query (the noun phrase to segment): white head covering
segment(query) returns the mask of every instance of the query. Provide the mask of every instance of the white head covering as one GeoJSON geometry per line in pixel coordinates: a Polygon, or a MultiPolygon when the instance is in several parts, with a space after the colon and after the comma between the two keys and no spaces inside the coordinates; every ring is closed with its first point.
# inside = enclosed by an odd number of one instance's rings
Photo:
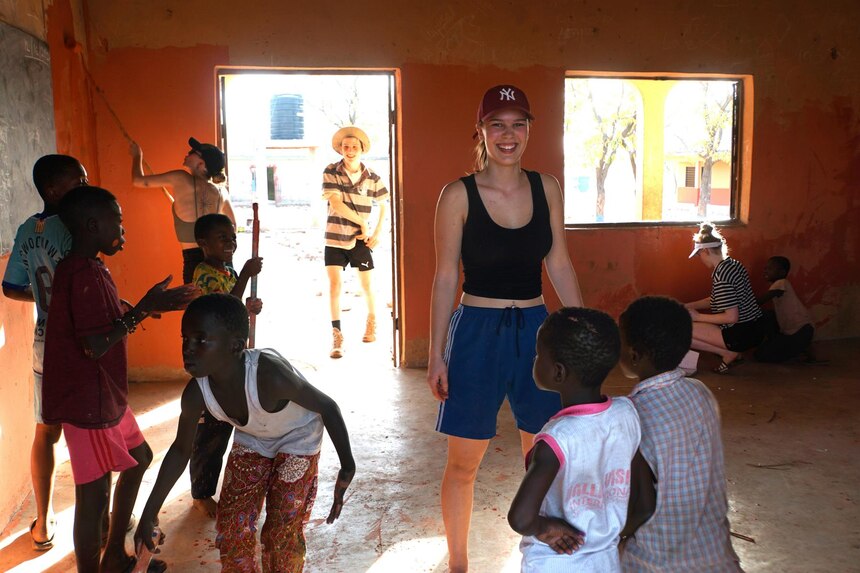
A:
{"type": "Polygon", "coordinates": [[[692,251],[688,257],[688,259],[696,255],[700,250],[714,248],[722,247],[723,243],[722,241],[715,241],[711,242],[703,243],[698,243],[694,242],[694,247],[692,251]]]}

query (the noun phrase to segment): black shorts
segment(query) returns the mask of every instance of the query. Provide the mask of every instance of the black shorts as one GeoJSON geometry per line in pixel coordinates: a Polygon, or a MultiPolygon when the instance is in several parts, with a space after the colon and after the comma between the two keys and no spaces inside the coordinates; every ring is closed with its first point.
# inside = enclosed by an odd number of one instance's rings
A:
{"type": "Polygon", "coordinates": [[[371,250],[364,241],[359,240],[352,249],[347,249],[325,246],[324,255],[325,266],[339,266],[346,269],[347,264],[357,269],[361,272],[372,270],[374,267],[371,250]]]}
{"type": "Polygon", "coordinates": [[[757,360],[763,362],[777,363],[786,361],[800,354],[806,350],[812,342],[814,334],[814,328],[811,324],[807,324],[791,335],[786,335],[778,332],[768,335],[756,350],[754,355],[757,360]]]}
{"type": "Polygon", "coordinates": [[[726,328],[722,329],[722,337],[727,349],[736,352],[742,352],[760,344],[764,337],[765,331],[765,322],[763,318],[757,320],[734,324],[726,328]]]}

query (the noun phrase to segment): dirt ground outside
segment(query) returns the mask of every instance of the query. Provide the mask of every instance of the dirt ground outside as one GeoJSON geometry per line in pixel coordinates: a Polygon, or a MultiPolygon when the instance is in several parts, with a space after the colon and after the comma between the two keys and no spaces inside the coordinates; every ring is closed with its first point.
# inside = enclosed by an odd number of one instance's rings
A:
{"type": "MultiPolygon", "coordinates": [[[[258,280],[258,297],[263,300],[264,307],[256,322],[256,346],[274,348],[302,368],[312,367],[316,371],[322,364],[333,360],[328,357],[332,342],[328,279],[323,261],[326,203],[320,199],[318,206],[261,204],[259,210],[261,226],[259,253],[263,258],[263,269],[258,280]]],[[[391,366],[393,347],[392,324],[392,249],[389,217],[379,245],[374,251],[373,288],[376,300],[377,340],[372,343],[362,343],[367,312],[356,271],[349,267],[343,272],[343,288],[341,300],[344,355],[341,362],[372,361],[375,366],[391,366]]],[[[238,272],[251,253],[251,204],[233,204],[238,228],[238,247],[233,264],[238,272]]],[[[375,212],[370,221],[375,221],[375,212]]]]}

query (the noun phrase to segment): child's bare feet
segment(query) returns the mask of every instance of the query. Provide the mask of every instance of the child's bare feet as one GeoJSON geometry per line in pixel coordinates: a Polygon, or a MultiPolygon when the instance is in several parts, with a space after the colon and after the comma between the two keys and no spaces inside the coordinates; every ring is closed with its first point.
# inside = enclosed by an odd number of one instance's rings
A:
{"type": "Polygon", "coordinates": [[[193,507],[204,514],[213,519],[216,517],[217,505],[216,501],[211,497],[200,499],[193,499],[193,507]]]}

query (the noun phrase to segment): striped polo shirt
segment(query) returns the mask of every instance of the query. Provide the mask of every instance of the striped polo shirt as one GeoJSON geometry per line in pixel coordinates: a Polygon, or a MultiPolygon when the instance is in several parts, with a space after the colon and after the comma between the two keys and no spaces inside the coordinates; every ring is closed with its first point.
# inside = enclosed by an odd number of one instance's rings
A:
{"type": "MultiPolygon", "coordinates": [[[[763,316],[752,289],[747,271],[741,263],[734,259],[727,257],[715,267],[712,277],[712,288],[710,298],[710,306],[711,312],[716,313],[722,312],[733,307],[738,307],[739,314],[737,323],[741,323],[753,321],[763,316]]],[[[732,324],[722,324],[720,328],[729,328],[732,324]]]]}
{"type": "MultiPolygon", "coordinates": [[[[344,204],[357,213],[365,220],[369,219],[373,205],[389,200],[389,192],[378,175],[362,163],[360,175],[354,184],[347,173],[343,160],[326,166],[323,174],[322,197],[326,200],[339,194],[344,204]]],[[[329,202],[325,236],[325,246],[350,250],[355,247],[356,237],[360,232],[360,225],[338,215],[329,202]]]]}

